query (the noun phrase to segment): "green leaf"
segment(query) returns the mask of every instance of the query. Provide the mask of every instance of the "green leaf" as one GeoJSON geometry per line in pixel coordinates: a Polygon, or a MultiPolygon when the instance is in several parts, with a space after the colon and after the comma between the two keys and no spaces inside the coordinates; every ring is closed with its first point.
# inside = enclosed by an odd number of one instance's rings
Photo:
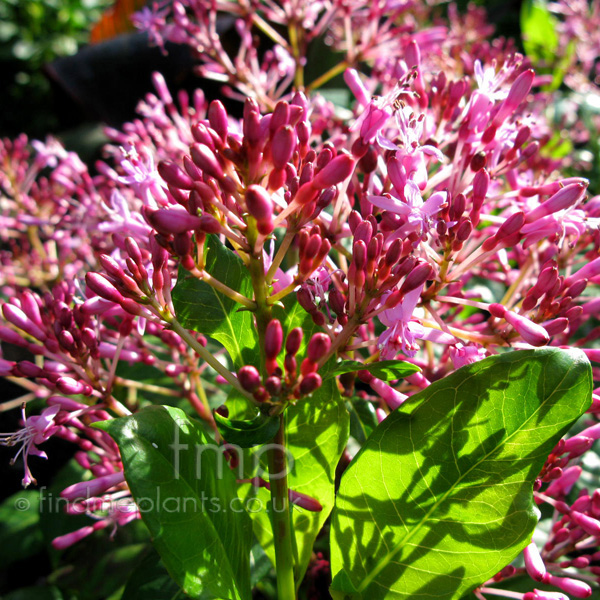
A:
{"type": "Polygon", "coordinates": [[[160,559],[158,553],[153,550],[146,554],[142,560],[134,570],[129,579],[122,595],[121,600],[183,600],[188,597],[185,596],[181,589],[170,576],[166,568],[160,559]]]}
{"type": "Polygon", "coordinates": [[[405,403],[378,426],[343,475],[333,516],[331,547],[334,598],[411,599],[425,598],[456,599],[474,588],[508,564],[530,540],[539,515],[532,498],[533,484],[552,448],[575,420],[587,409],[591,400],[591,368],[583,352],[552,348],[504,353],[467,366],[434,383],[405,403]]]}
{"type": "Polygon", "coordinates": [[[224,417],[215,411],[214,416],[219,431],[228,444],[233,444],[243,448],[249,448],[261,444],[265,444],[272,440],[279,428],[279,417],[275,417],[264,414],[260,414],[251,420],[234,420],[224,417]]]}
{"type": "Polygon", "coordinates": [[[23,490],[7,498],[0,506],[0,562],[5,568],[15,561],[25,559],[44,549],[43,534],[39,527],[40,515],[40,492],[35,490],[23,490]]]}
{"type": "Polygon", "coordinates": [[[182,588],[185,593],[193,597],[248,600],[251,596],[249,562],[251,543],[251,522],[237,498],[235,477],[223,457],[222,448],[206,437],[200,424],[189,418],[179,409],[162,406],[152,406],[144,409],[132,416],[99,423],[97,427],[108,432],[119,445],[127,481],[153,539],[153,543],[172,577],[182,588]]]}
{"type": "Polygon", "coordinates": [[[387,360],[370,363],[363,363],[351,360],[345,360],[337,364],[334,368],[323,376],[323,380],[346,373],[366,370],[374,376],[384,381],[400,379],[420,371],[419,367],[411,363],[399,360],[387,360]]]}
{"type": "Polygon", "coordinates": [[[358,442],[362,445],[377,426],[378,422],[374,405],[367,400],[356,398],[351,401],[346,402],[350,418],[350,435],[358,442]]]}
{"type": "MultiPolygon", "coordinates": [[[[223,344],[231,357],[236,368],[246,364],[256,364],[258,354],[256,350],[258,340],[252,313],[246,310],[240,310],[240,305],[205,282],[192,276],[185,269],[180,269],[177,283],[172,292],[173,302],[177,318],[185,327],[211,337],[223,344]]],[[[252,298],[252,285],[249,273],[241,259],[221,243],[217,236],[209,235],[205,244],[206,271],[224,284],[248,298],[252,298]]]]}
{"type": "MultiPolygon", "coordinates": [[[[296,406],[290,406],[286,411],[286,446],[289,459],[288,486],[292,490],[306,494],[318,500],[323,508],[320,512],[311,512],[299,507],[293,507],[292,526],[295,536],[297,551],[295,574],[297,584],[299,584],[308,566],[316,537],[329,515],[334,505],[334,489],[335,469],[345,448],[349,433],[349,417],[334,380],[326,382],[308,398],[299,401],[296,406]]],[[[239,492],[245,500],[254,523],[254,531],[258,540],[273,563],[275,562],[271,524],[267,511],[258,509],[267,506],[270,500],[270,493],[264,488],[257,489],[247,485],[239,492]]],[[[266,477],[266,461],[262,461],[262,476],[266,477]]]]}
{"type": "Polygon", "coordinates": [[[550,12],[547,7],[545,0],[525,0],[522,5],[520,19],[523,42],[523,46],[527,55],[535,62],[542,61],[549,65],[555,61],[559,41],[557,31],[557,20],[550,12]]]}

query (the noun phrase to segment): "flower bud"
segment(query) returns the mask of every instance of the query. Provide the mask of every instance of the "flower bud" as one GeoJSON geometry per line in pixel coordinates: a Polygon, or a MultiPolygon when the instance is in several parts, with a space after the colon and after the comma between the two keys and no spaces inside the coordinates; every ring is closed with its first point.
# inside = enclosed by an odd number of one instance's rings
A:
{"type": "Polygon", "coordinates": [[[584,195],[587,187],[584,183],[575,183],[565,186],[548,199],[528,213],[525,222],[530,223],[546,216],[567,208],[579,202],[584,195]]]}
{"type": "Polygon", "coordinates": [[[246,365],[239,369],[237,374],[238,380],[243,389],[251,393],[255,391],[260,384],[261,380],[258,370],[254,366],[246,365]]]}
{"type": "Polygon", "coordinates": [[[3,314],[6,320],[31,336],[41,341],[45,341],[47,337],[43,330],[31,320],[28,317],[21,309],[14,305],[6,302],[2,307],[3,314]]]}
{"type": "Polygon", "coordinates": [[[321,386],[322,382],[322,378],[319,374],[315,372],[311,372],[303,377],[299,387],[299,390],[302,395],[307,395],[311,393],[321,386]]]}
{"type": "Polygon", "coordinates": [[[228,131],[228,116],[224,105],[218,100],[214,100],[209,104],[208,114],[208,118],[210,125],[217,133],[222,140],[226,140],[228,131]]]}
{"type": "Polygon", "coordinates": [[[265,357],[272,360],[276,358],[282,348],[283,340],[283,332],[281,324],[278,319],[273,319],[268,323],[265,334],[265,357]]]}
{"type": "Polygon", "coordinates": [[[541,582],[546,572],[546,567],[537,546],[534,542],[531,542],[523,551],[524,560],[526,569],[530,577],[536,581],[541,582]]]}
{"type": "Polygon", "coordinates": [[[307,356],[312,362],[316,363],[328,353],[331,343],[330,337],[323,333],[315,333],[312,337],[307,346],[307,356]]]}
{"type": "Polygon", "coordinates": [[[152,212],[147,211],[145,215],[151,226],[164,235],[177,234],[196,229],[200,226],[201,221],[199,217],[191,215],[186,209],[178,205],[167,208],[162,208],[152,212]]]}
{"type": "Polygon", "coordinates": [[[273,213],[273,203],[268,192],[261,186],[253,184],[248,187],[245,194],[246,205],[249,213],[258,221],[271,220],[273,213]]]}
{"type": "Polygon", "coordinates": [[[400,289],[400,294],[403,295],[423,285],[428,280],[433,278],[434,274],[434,270],[428,263],[422,262],[414,268],[412,270],[406,277],[400,289]]]}
{"type": "Polygon", "coordinates": [[[88,396],[92,393],[92,389],[90,385],[86,383],[78,381],[72,377],[62,376],[56,382],[56,386],[60,392],[66,395],[77,395],[82,394],[88,396]]]}
{"type": "Polygon", "coordinates": [[[212,150],[205,144],[194,143],[190,148],[191,157],[196,166],[197,166],[206,174],[216,179],[220,179],[224,177],[224,172],[217,158],[212,150]]]}
{"type": "Polygon", "coordinates": [[[59,536],[53,539],[52,544],[53,548],[57,550],[63,550],[73,545],[88,536],[95,532],[95,528],[92,526],[86,526],[62,536],[59,536]]]}
{"type": "Polygon", "coordinates": [[[160,175],[165,182],[179,189],[190,190],[194,188],[194,180],[175,163],[171,161],[160,161],[157,168],[160,175]]]}
{"type": "Polygon", "coordinates": [[[120,471],[91,480],[77,483],[66,488],[60,494],[61,497],[71,501],[87,499],[101,495],[109,489],[124,482],[125,480],[124,473],[120,471]]]}
{"type": "Polygon", "coordinates": [[[286,353],[291,355],[295,355],[298,351],[302,342],[303,334],[302,328],[296,327],[289,332],[287,336],[285,347],[286,353]]]}
{"type": "Polygon", "coordinates": [[[102,298],[109,301],[119,304],[122,302],[123,298],[122,294],[103,276],[98,273],[88,272],[85,276],[87,287],[93,292],[102,298]]]}
{"type": "Polygon", "coordinates": [[[291,126],[287,125],[276,130],[271,142],[271,160],[276,169],[283,170],[292,157],[295,149],[295,142],[296,142],[294,130],[291,126]]]}
{"type": "Polygon", "coordinates": [[[355,162],[354,158],[348,154],[341,154],[332,160],[321,170],[316,175],[312,182],[313,188],[322,189],[338,184],[348,178],[354,170],[355,162]]]}

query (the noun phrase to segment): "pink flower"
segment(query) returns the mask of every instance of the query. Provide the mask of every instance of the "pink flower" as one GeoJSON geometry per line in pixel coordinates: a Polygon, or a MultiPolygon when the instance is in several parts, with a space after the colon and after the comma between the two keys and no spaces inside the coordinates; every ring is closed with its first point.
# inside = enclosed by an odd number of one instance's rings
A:
{"type": "Polygon", "coordinates": [[[53,422],[61,407],[56,405],[47,408],[39,415],[25,418],[25,406],[22,407],[22,411],[24,426],[21,430],[10,434],[0,434],[0,445],[13,446],[19,444],[23,444],[11,461],[12,465],[21,453],[23,453],[24,469],[25,475],[21,483],[25,487],[32,483],[37,484],[36,480],[32,475],[28,466],[27,459],[30,454],[47,459],[47,454],[36,447],[46,441],[60,428],[53,422]]]}
{"type": "Polygon", "coordinates": [[[404,237],[411,233],[416,233],[420,236],[427,233],[434,224],[434,217],[444,206],[447,200],[447,192],[435,192],[424,202],[419,187],[414,181],[408,180],[403,191],[407,202],[391,196],[369,196],[368,201],[380,208],[404,217],[407,221],[394,233],[393,238],[404,237]]]}
{"type": "MultiPolygon", "coordinates": [[[[388,328],[379,336],[378,343],[382,359],[393,359],[400,350],[408,357],[414,357],[419,348],[416,339],[425,339],[435,341],[439,343],[453,344],[456,340],[452,335],[424,326],[413,320],[412,316],[420,297],[424,284],[405,294],[404,299],[397,305],[392,308],[385,310],[379,315],[379,319],[388,328]]],[[[382,298],[384,302],[389,293],[382,298]]]]}

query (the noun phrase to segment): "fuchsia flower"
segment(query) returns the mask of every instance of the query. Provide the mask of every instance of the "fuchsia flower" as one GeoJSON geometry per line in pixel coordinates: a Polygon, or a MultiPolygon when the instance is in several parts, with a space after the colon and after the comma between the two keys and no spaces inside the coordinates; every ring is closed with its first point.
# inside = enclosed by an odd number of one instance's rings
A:
{"type": "Polygon", "coordinates": [[[55,423],[55,419],[60,409],[58,405],[47,407],[40,415],[25,417],[25,406],[22,407],[22,414],[24,425],[22,429],[14,433],[8,434],[0,434],[0,444],[11,447],[21,443],[21,447],[11,461],[12,465],[16,460],[23,453],[24,471],[24,477],[22,481],[22,485],[27,488],[31,483],[36,484],[36,480],[32,475],[27,462],[29,455],[32,455],[47,459],[47,454],[43,451],[38,449],[37,445],[41,444],[49,439],[59,428],[55,423]]]}

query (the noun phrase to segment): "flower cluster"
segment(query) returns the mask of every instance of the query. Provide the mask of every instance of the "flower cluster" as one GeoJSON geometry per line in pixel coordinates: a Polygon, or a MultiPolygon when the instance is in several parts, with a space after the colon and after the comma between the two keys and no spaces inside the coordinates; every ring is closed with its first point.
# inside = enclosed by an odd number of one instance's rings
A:
{"type": "MultiPolygon", "coordinates": [[[[46,456],[36,447],[54,434],[78,445],[76,459],[93,477],[63,491],[72,512],[88,512],[96,523],[54,541],[62,549],[100,528],[124,524],[140,516],[126,484],[116,445],[92,423],[136,411],[138,389],[184,399],[217,432],[201,376],[213,372],[254,407],[276,416],[291,403],[306,402],[322,384],[323,367],[336,356],[365,362],[403,357],[422,369],[399,383],[385,383],[365,370],[340,382],[345,396],[367,398],[381,420],[416,393],[462,366],[506,350],[546,346],[582,348],[595,363],[600,357],[590,343],[600,335],[596,317],[600,304],[593,291],[600,282],[600,196],[588,197],[586,178],[560,175],[561,160],[546,153],[549,136],[535,71],[507,42],[488,43],[482,12],[471,8],[464,26],[451,8],[452,27],[425,25],[434,10],[409,3],[354,2],[351,12],[342,2],[208,2],[176,0],[171,7],[146,8],[136,18],[158,44],[166,40],[191,45],[198,53],[201,74],[224,82],[226,96],[245,99],[241,120],[230,115],[221,101],[180,94],[176,104],[160,75],[154,77],[157,92],[139,104],[140,119],[107,133],[113,143],[93,177],[75,156],[51,142],[34,144],[31,158],[24,138],[1,144],[0,203],[4,301],[0,341],[27,350],[33,360],[0,360],[0,374],[27,382],[50,406],[38,417],[24,417],[24,430],[0,438],[5,445],[23,444],[26,485],[35,481],[26,460],[28,455],[46,456]],[[182,277],[199,282],[252,315],[263,354],[256,364],[235,365],[183,321],[174,304],[172,289],[182,277]],[[249,271],[251,291],[233,289],[209,267],[207,241],[217,239],[249,271]],[[306,85],[304,68],[309,44],[321,38],[340,54],[340,64],[306,85]],[[340,108],[311,91],[340,73],[355,102],[340,108]],[[274,310],[292,300],[310,317],[311,334],[297,327],[285,332],[274,310]],[[137,382],[122,374],[133,364],[151,367],[172,380],[167,387],[137,382]],[[226,50],[219,32],[229,26],[227,12],[240,42],[235,57],[226,50]],[[106,512],[112,497],[127,499],[127,511],[106,512]],[[460,48],[463,28],[470,33],[463,52],[460,48]],[[257,30],[269,48],[259,52],[257,30]]],[[[587,597],[600,575],[596,547],[600,541],[600,491],[582,488],[575,500],[570,492],[582,474],[581,459],[599,437],[600,391],[595,391],[586,429],[558,444],[540,475],[534,498],[554,511],[549,538],[540,551],[534,542],[524,551],[524,567],[508,567],[475,592],[479,598],[503,593],[500,582],[524,574],[576,597],[587,597]]],[[[562,593],[537,591],[504,595],[527,600],[563,597],[562,593]]]]}

